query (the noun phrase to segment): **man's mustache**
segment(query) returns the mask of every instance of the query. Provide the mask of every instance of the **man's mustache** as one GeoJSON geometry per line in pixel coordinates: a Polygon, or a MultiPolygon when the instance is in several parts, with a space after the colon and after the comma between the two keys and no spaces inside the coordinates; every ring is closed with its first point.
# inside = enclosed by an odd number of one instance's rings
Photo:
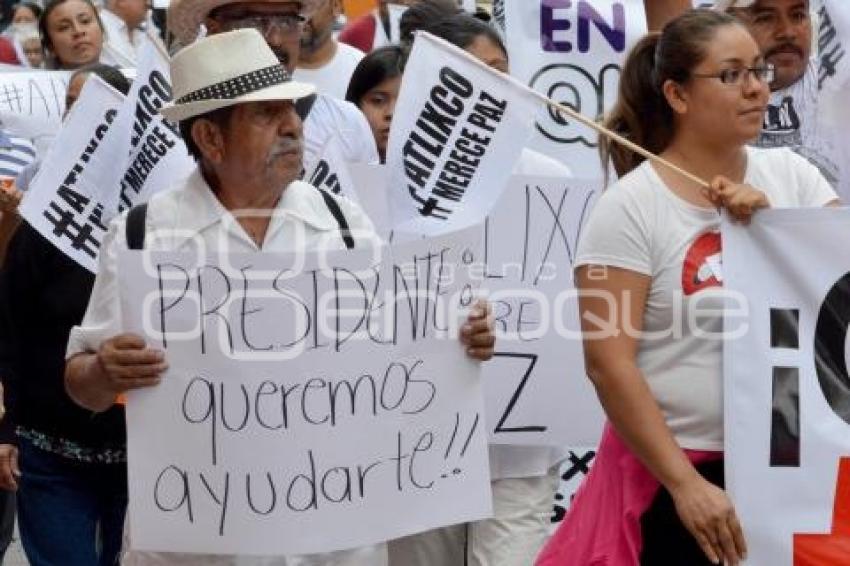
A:
{"type": "Polygon", "coordinates": [[[272,155],[278,155],[296,152],[303,152],[303,144],[302,140],[295,137],[285,137],[278,141],[272,151],[272,155]]]}
{"type": "Polygon", "coordinates": [[[774,55],[785,52],[793,52],[803,58],[803,50],[798,46],[790,42],[786,42],[778,45],[771,48],[765,53],[765,57],[768,58],[774,55]]]}

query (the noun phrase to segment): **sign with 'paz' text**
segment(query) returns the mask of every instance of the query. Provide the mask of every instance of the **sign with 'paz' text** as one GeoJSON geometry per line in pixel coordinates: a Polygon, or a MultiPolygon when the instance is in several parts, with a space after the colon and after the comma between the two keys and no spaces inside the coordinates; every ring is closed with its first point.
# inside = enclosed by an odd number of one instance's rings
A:
{"type": "Polygon", "coordinates": [[[414,234],[438,234],[478,223],[494,204],[505,185],[507,177],[531,133],[532,118],[539,104],[533,93],[510,77],[491,69],[462,50],[426,33],[418,33],[407,64],[389,137],[386,162],[390,171],[390,186],[396,188],[388,194],[393,227],[414,234]]]}

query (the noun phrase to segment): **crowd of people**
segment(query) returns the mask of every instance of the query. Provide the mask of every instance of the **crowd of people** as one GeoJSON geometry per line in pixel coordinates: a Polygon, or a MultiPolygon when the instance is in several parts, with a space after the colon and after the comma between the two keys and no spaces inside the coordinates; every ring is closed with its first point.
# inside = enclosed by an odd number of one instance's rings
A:
{"type": "Polygon", "coordinates": [[[143,43],[152,42],[163,46],[161,36],[151,16],[147,2],[143,0],[110,0],[105,6],[96,6],[90,2],[49,3],[44,6],[34,2],[22,2],[10,7],[11,19],[0,37],[0,63],[36,69],[73,69],[81,65],[98,62],[124,68],[135,68],[137,54],[143,43]]]}
{"type": "MultiPolygon", "coordinates": [[[[385,163],[395,106],[416,31],[428,31],[499,72],[510,73],[509,49],[486,13],[466,14],[454,0],[379,1],[377,9],[335,30],[343,9],[340,0],[171,0],[163,29],[144,0],[50,0],[43,6],[27,2],[10,7],[9,26],[0,40],[0,61],[6,64],[71,71],[66,106],[72,106],[93,74],[126,95],[139,53],[147,42],[170,55],[174,101],[160,111],[175,124],[197,166],[190,176],[113,221],[101,248],[96,276],[66,256],[16,213],[38,168],[46,167],[30,139],[0,127],[0,359],[5,412],[0,429],[0,554],[8,544],[16,512],[23,546],[31,565],[273,564],[283,566],[509,566],[738,564],[746,555],[746,542],[731,499],[723,491],[722,342],[692,328],[665,334],[674,314],[723,281],[719,273],[695,275],[707,253],[721,253],[720,212],[746,223],[761,208],[839,206],[844,183],[841,135],[818,126],[817,66],[813,51],[813,9],[808,0],[724,0],[709,9],[693,9],[690,0],[645,0],[650,33],[636,44],[623,65],[616,104],[602,121],[607,128],[707,182],[705,186],[601,137],[602,169],[613,175],[584,229],[574,265],[583,330],[586,369],[608,419],[593,467],[554,536],[549,519],[566,447],[491,445],[489,451],[494,512],[490,519],[436,529],[367,547],[312,555],[258,558],[132,551],[126,534],[127,458],[123,393],[158,385],[169,364],[166,356],[123,328],[117,280],[117,257],[126,249],[187,250],[198,243],[242,253],[361,248],[381,244],[371,221],[358,204],[309,185],[300,178],[334,138],[347,163],[385,163]],[[616,320],[620,326],[600,339],[593,320],[616,320]],[[223,83],[233,92],[224,98],[214,94],[223,83]],[[161,239],[155,235],[177,230],[183,235],[161,239]],[[406,7],[397,23],[389,14],[406,7]]],[[[485,363],[494,353],[495,336],[486,301],[474,307],[459,338],[469,357],[485,363]]],[[[569,178],[573,173],[560,159],[525,148],[509,173],[569,178]]],[[[721,328],[723,303],[719,303],[698,330],[721,328]]]]}

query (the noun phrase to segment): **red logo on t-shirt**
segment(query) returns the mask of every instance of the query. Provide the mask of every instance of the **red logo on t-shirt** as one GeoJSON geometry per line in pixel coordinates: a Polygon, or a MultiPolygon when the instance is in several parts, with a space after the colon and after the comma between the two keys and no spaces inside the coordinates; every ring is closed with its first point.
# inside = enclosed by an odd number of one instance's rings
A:
{"type": "Polygon", "coordinates": [[[686,296],[692,295],[699,291],[712,287],[722,286],[722,275],[718,272],[721,261],[721,238],[719,232],[708,232],[697,238],[688,250],[685,256],[682,272],[682,289],[686,296]]]}

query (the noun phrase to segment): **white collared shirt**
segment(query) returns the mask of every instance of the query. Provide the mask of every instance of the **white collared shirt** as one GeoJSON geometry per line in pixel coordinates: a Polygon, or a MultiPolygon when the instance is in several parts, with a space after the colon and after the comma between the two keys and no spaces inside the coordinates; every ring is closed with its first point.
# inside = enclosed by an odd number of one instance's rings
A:
{"type": "Polygon", "coordinates": [[[144,24],[144,28],[133,29],[132,39],[125,21],[117,15],[104,7],[99,12],[106,34],[100,61],[105,64],[126,68],[132,68],[137,66],[137,58],[142,46],[146,43],[159,43],[165,52],[157,33],[156,27],[150,19],[144,24]]]}
{"type": "Polygon", "coordinates": [[[308,68],[300,67],[296,68],[293,74],[293,80],[314,84],[319,92],[344,101],[350,80],[358,64],[363,58],[365,54],[356,48],[332,39],[335,45],[335,52],[331,59],[325,64],[318,68],[308,68]]]}

